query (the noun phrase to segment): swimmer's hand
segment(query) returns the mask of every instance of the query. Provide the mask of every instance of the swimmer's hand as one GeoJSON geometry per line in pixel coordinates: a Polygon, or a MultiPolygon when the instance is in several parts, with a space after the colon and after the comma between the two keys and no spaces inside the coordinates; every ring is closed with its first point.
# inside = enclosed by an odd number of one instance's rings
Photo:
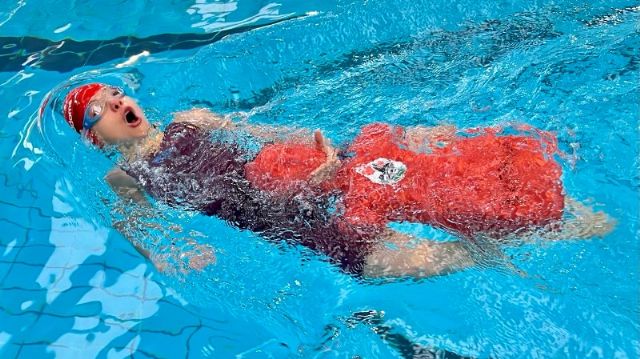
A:
{"type": "Polygon", "coordinates": [[[187,240],[188,246],[181,248],[177,246],[172,246],[169,248],[164,248],[151,259],[157,270],[167,275],[188,274],[192,271],[202,272],[208,267],[216,263],[215,251],[213,247],[207,244],[200,244],[192,240],[187,240]]]}
{"type": "Polygon", "coordinates": [[[121,169],[116,167],[109,172],[105,178],[105,179],[116,194],[121,198],[131,200],[139,204],[144,205],[148,204],[142,188],[136,180],[121,169]]]}
{"type": "Polygon", "coordinates": [[[138,204],[128,205],[121,203],[113,208],[113,215],[120,220],[113,221],[113,227],[125,237],[134,247],[137,251],[154,265],[157,270],[165,274],[187,274],[191,271],[203,271],[209,266],[215,264],[216,260],[215,251],[213,247],[207,244],[202,244],[192,237],[205,237],[203,235],[191,230],[187,236],[181,236],[182,226],[174,225],[166,226],[163,222],[167,221],[162,212],[158,211],[149,204],[142,206],[138,204]],[[171,244],[163,244],[167,242],[171,244]]]}
{"type": "Polygon", "coordinates": [[[175,113],[173,122],[180,122],[189,123],[206,130],[230,129],[235,127],[233,121],[226,117],[214,113],[208,109],[202,108],[197,108],[189,110],[175,113]]]}
{"type": "Polygon", "coordinates": [[[338,158],[336,149],[330,145],[330,143],[322,134],[318,129],[314,133],[314,142],[317,149],[325,153],[326,157],[326,161],[312,172],[309,176],[309,182],[313,185],[317,185],[332,178],[341,165],[341,162],[338,158]]]}

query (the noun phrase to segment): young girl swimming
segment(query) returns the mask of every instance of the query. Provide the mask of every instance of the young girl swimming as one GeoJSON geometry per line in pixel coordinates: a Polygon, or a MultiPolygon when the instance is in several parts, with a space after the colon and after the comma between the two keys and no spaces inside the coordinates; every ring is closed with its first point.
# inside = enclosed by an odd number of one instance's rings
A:
{"type": "MultiPolygon", "coordinates": [[[[519,230],[561,223],[564,207],[559,167],[550,156],[554,148],[543,149],[539,142],[525,136],[500,136],[490,131],[474,137],[460,138],[450,133],[425,153],[420,146],[427,139],[437,139],[442,129],[400,128],[378,123],[365,127],[346,152],[339,154],[318,131],[304,140],[276,141],[282,135],[278,130],[239,125],[205,110],[193,110],[176,114],[173,122],[161,133],[151,127],[139,105],[120,89],[103,84],[94,83],[75,88],[65,98],[63,111],[68,123],[98,146],[114,146],[123,154],[123,163],[107,175],[107,181],[118,194],[144,201],[141,188],[157,200],[221,218],[238,228],[252,230],[269,239],[299,243],[326,255],[348,272],[374,276],[428,276],[459,270],[475,263],[464,241],[449,242],[415,241],[411,237],[391,230],[385,225],[390,221],[416,221],[444,228],[470,238],[476,234],[504,236],[519,230]],[[237,141],[225,140],[224,135],[212,141],[212,135],[229,132],[245,132],[256,137],[269,138],[272,143],[264,146],[255,154],[237,141]]],[[[606,234],[612,227],[604,213],[584,212],[581,222],[590,223],[591,229],[584,237],[606,234]]],[[[569,235],[560,230],[554,230],[555,238],[569,235]]]]}

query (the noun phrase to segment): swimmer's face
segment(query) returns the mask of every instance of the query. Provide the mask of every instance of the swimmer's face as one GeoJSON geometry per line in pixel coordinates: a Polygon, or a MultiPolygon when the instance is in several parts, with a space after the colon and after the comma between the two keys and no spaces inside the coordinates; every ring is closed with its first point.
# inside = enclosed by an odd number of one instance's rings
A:
{"type": "Polygon", "coordinates": [[[90,129],[103,144],[120,144],[129,142],[146,137],[150,131],[151,127],[142,110],[135,100],[127,96],[119,89],[112,87],[105,87],[96,93],[91,99],[88,104],[85,119],[93,120],[97,121],[90,129]]]}

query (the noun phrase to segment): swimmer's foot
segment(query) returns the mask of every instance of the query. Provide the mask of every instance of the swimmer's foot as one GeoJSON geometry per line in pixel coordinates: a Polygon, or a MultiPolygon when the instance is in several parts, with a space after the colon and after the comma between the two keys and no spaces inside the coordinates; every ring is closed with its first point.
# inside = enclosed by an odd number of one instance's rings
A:
{"type": "Polygon", "coordinates": [[[578,239],[601,238],[612,232],[617,223],[615,220],[603,212],[599,211],[585,216],[579,216],[565,220],[562,224],[562,229],[556,239],[578,239]]]}
{"type": "Polygon", "coordinates": [[[462,242],[468,252],[470,257],[473,261],[475,266],[481,268],[491,268],[499,270],[504,270],[522,277],[528,277],[528,274],[523,270],[519,268],[513,263],[511,258],[504,252],[502,246],[503,242],[502,240],[498,240],[482,234],[479,234],[462,242]]]}
{"type": "Polygon", "coordinates": [[[545,237],[545,239],[553,240],[580,239],[601,238],[612,232],[616,225],[617,221],[605,213],[601,211],[594,212],[592,208],[582,203],[572,199],[565,200],[565,208],[570,217],[562,220],[559,230],[550,231],[545,237]]]}
{"type": "Polygon", "coordinates": [[[422,278],[446,274],[465,269],[475,264],[464,244],[459,241],[451,242],[435,242],[424,239],[416,242],[414,237],[387,229],[381,236],[380,240],[384,245],[377,246],[367,257],[363,272],[366,277],[373,278],[394,278],[407,277],[422,278]]]}

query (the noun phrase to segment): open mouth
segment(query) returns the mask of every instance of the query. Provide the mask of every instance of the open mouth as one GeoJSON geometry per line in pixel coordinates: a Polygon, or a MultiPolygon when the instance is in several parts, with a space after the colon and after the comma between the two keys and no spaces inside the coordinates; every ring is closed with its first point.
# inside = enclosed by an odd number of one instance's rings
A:
{"type": "Polygon", "coordinates": [[[125,119],[127,124],[131,127],[136,127],[141,123],[141,119],[131,108],[127,108],[125,111],[124,116],[125,119]]]}

